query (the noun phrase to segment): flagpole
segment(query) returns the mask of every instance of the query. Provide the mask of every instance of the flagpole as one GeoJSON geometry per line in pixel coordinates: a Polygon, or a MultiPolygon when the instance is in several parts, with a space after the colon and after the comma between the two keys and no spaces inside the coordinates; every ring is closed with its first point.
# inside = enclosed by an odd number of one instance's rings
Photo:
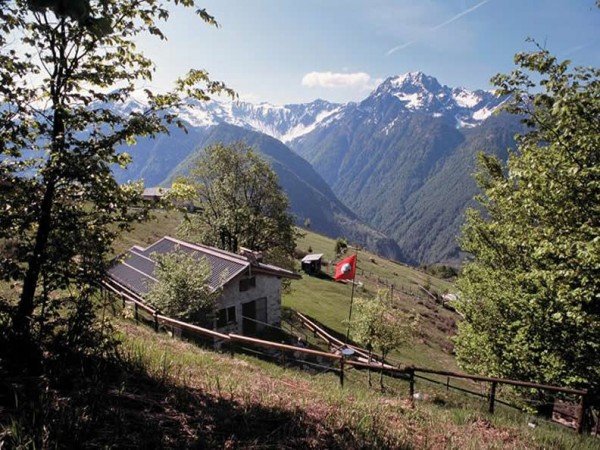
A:
{"type": "Polygon", "coordinates": [[[346,345],[348,345],[350,328],[351,322],[350,324],[352,313],[353,300],[355,288],[355,278],[357,269],[358,261],[358,256],[356,253],[356,258],[354,270],[354,276],[352,280],[352,287],[351,292],[350,307],[349,311],[348,324],[346,338],[346,345]]]}

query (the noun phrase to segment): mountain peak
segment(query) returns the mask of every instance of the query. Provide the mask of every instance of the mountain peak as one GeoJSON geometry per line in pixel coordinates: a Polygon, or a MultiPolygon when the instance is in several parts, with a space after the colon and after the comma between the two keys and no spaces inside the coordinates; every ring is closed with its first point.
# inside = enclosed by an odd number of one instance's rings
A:
{"type": "Polygon", "coordinates": [[[377,90],[392,92],[399,92],[399,91],[410,94],[420,92],[437,93],[442,87],[436,78],[428,75],[420,71],[416,71],[394,76],[388,78],[381,84],[377,90]]]}
{"type": "Polygon", "coordinates": [[[389,106],[396,105],[402,111],[424,113],[430,114],[436,118],[445,116],[455,120],[458,127],[470,127],[475,126],[485,119],[502,103],[502,99],[495,97],[493,93],[480,90],[473,91],[463,88],[453,88],[440,84],[436,78],[421,71],[415,71],[390,77],[380,84],[370,96],[360,104],[365,108],[372,111],[378,110],[387,111],[389,106]]]}

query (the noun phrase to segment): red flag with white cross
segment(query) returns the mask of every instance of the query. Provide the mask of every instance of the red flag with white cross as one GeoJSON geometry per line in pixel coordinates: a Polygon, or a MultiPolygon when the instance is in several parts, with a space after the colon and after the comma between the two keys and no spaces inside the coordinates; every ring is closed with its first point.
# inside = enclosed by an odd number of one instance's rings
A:
{"type": "Polygon", "coordinates": [[[355,254],[344,259],[337,263],[335,269],[335,273],[334,277],[335,281],[346,280],[351,280],[355,278],[356,268],[356,263],[357,255],[355,254]]]}

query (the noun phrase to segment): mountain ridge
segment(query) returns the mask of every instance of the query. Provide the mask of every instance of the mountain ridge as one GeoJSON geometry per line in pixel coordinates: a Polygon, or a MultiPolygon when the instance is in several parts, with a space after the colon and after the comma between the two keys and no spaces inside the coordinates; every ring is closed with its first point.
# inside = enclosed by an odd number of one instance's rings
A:
{"type": "Polygon", "coordinates": [[[267,135],[234,125],[223,123],[210,128],[208,133],[198,142],[195,150],[173,169],[161,184],[169,186],[177,176],[186,175],[191,167],[206,147],[217,143],[230,144],[236,142],[242,142],[251,147],[267,160],[277,175],[281,186],[290,199],[290,208],[300,226],[309,218],[313,230],[321,232],[333,237],[345,237],[375,251],[385,257],[400,261],[407,261],[396,242],[364,223],[336,197],[327,184],[314,170],[311,165],[278,140],[267,135]]]}
{"type": "MultiPolygon", "coordinates": [[[[215,128],[228,124],[271,137],[288,146],[312,165],[327,187],[320,186],[317,190],[321,195],[329,189],[333,194],[312,196],[312,201],[330,201],[332,195],[338,198],[347,210],[342,214],[353,219],[342,228],[348,230],[355,219],[361,221],[399,242],[403,261],[423,263],[458,262],[461,258],[456,240],[464,211],[478,190],[472,178],[476,152],[485,150],[506,158],[506,149],[514,146],[513,134],[520,130],[517,121],[497,114],[505,100],[488,91],[449,87],[423,72],[411,72],[387,78],[361,101],[341,104],[319,99],[312,102],[279,106],[267,103],[229,102],[214,100],[207,102],[190,101],[177,114],[187,124],[188,134],[173,129],[168,137],[162,136],[154,140],[140,140],[140,145],[127,149],[134,155],[130,171],[118,173],[120,182],[129,175],[135,179],[143,178],[149,186],[158,184],[182,163],[215,128]]],[[[133,99],[128,109],[139,107],[133,99]]],[[[337,204],[336,211],[344,210],[337,204]]]]}
{"type": "Polygon", "coordinates": [[[505,100],[485,91],[471,91],[443,86],[434,78],[418,72],[388,78],[363,101],[347,107],[344,112],[328,123],[290,142],[290,146],[314,166],[340,199],[365,221],[395,239],[409,259],[423,263],[445,262],[458,263],[461,258],[456,238],[460,232],[464,210],[470,205],[478,189],[472,177],[477,153],[483,151],[495,154],[504,160],[508,157],[507,149],[514,146],[514,135],[521,130],[519,122],[513,115],[492,113],[499,111],[505,100]]]}

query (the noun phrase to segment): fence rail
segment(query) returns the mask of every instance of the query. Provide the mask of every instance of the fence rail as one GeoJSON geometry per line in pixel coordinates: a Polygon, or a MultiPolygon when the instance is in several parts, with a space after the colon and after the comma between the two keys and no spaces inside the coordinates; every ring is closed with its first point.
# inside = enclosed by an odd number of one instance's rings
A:
{"type": "MultiPolygon", "coordinates": [[[[383,372],[390,375],[409,379],[411,396],[414,392],[415,378],[422,378],[430,381],[434,381],[424,377],[419,377],[418,373],[439,375],[449,377],[446,385],[447,389],[454,389],[489,399],[488,410],[493,415],[496,403],[508,405],[507,403],[496,398],[496,391],[499,384],[502,384],[544,390],[552,392],[579,396],[580,400],[576,424],[576,428],[579,433],[583,432],[589,401],[589,392],[584,389],[575,389],[516,380],[481,376],[412,366],[404,368],[387,364],[381,364],[381,356],[372,353],[370,357],[380,361],[372,364],[356,361],[347,361],[347,364],[360,368],[366,368],[376,372],[383,372]],[[490,389],[488,395],[449,385],[449,378],[467,379],[473,381],[490,383],[490,389]]],[[[325,331],[312,321],[301,313],[295,313],[306,327],[331,345],[340,345],[342,342],[325,331]]],[[[359,354],[365,356],[367,351],[355,346],[348,345],[359,354]]]]}
{"type": "MultiPolygon", "coordinates": [[[[163,315],[158,311],[144,303],[143,299],[125,287],[113,280],[106,280],[102,281],[101,286],[120,297],[125,307],[127,301],[134,305],[136,321],[139,307],[153,317],[154,329],[158,332],[160,323],[181,328],[196,334],[230,343],[235,342],[278,350],[282,352],[292,352],[329,359],[339,363],[340,385],[344,385],[344,365],[357,368],[368,369],[398,378],[408,379],[411,400],[414,396],[415,379],[419,373],[439,375],[447,377],[446,387],[460,390],[489,398],[489,412],[493,414],[496,402],[503,404],[507,404],[496,399],[496,389],[498,384],[502,384],[544,390],[552,392],[579,396],[580,400],[576,423],[577,433],[583,433],[590,400],[589,393],[586,389],[575,389],[516,380],[482,376],[411,366],[400,366],[388,364],[381,356],[373,353],[354,345],[348,345],[325,331],[310,319],[298,312],[295,313],[303,325],[316,335],[327,342],[336,352],[327,352],[239,335],[233,333],[225,334],[177,320],[163,315]],[[490,390],[488,395],[472,392],[449,384],[449,378],[469,379],[473,381],[490,383],[490,390]],[[339,351],[346,346],[352,348],[359,357],[375,361],[369,362],[348,359],[339,351]]],[[[435,381],[424,377],[419,377],[430,381],[435,381]]],[[[233,345],[231,351],[233,355],[233,345]]]]}

